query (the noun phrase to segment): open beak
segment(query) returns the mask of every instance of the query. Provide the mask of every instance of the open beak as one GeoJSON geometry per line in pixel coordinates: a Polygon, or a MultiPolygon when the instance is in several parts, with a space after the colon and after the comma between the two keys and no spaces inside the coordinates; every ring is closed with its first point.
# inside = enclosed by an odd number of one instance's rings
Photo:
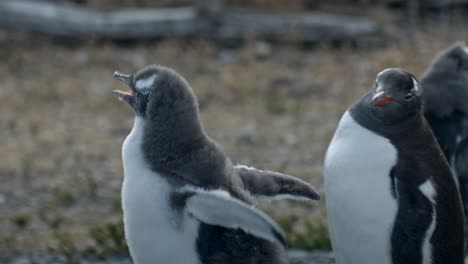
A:
{"type": "Polygon", "coordinates": [[[118,79],[124,82],[128,85],[131,86],[132,78],[132,76],[131,75],[127,75],[119,72],[117,71],[116,70],[113,74],[113,77],[118,79]]]}
{"type": "Polygon", "coordinates": [[[384,91],[380,91],[373,96],[371,101],[372,105],[377,107],[381,107],[393,101],[392,97],[386,96],[384,91]]]}
{"type": "Polygon", "coordinates": [[[132,104],[134,96],[135,91],[133,87],[132,82],[133,77],[132,75],[128,75],[115,71],[113,75],[113,77],[114,77],[127,84],[131,89],[130,91],[114,90],[113,93],[121,100],[123,100],[130,104],[132,104]]]}

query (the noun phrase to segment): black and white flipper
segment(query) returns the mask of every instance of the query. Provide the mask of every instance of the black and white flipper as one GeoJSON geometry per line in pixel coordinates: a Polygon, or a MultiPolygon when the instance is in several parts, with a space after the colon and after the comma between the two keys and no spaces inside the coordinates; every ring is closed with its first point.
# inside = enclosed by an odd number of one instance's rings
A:
{"type": "Polygon", "coordinates": [[[453,169],[456,173],[458,180],[458,186],[460,191],[465,217],[464,233],[465,241],[465,257],[467,256],[468,248],[467,241],[468,243],[468,221],[467,217],[468,211],[468,137],[462,140],[457,144],[457,148],[455,153],[453,165],[453,169]]]}
{"type": "Polygon", "coordinates": [[[230,196],[228,192],[221,190],[207,190],[199,188],[186,188],[182,191],[176,192],[175,195],[186,197],[185,204],[185,209],[188,213],[201,222],[211,225],[218,226],[230,229],[240,229],[247,233],[266,240],[279,243],[286,247],[286,240],[284,234],[274,221],[269,218],[268,216],[252,206],[230,196]]]}
{"type": "Polygon", "coordinates": [[[267,200],[287,198],[292,199],[319,200],[321,195],[309,184],[293,176],[272,171],[260,170],[242,165],[236,165],[234,168],[236,172],[241,178],[245,188],[257,199],[265,199],[267,200]]]}

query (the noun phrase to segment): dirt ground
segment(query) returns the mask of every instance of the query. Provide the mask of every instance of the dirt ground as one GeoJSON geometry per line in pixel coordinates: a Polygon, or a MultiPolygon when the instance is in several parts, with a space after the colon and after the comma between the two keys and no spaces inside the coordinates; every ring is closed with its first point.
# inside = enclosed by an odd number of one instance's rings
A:
{"type": "MultiPolygon", "coordinates": [[[[306,50],[299,47],[284,45],[274,46],[258,41],[249,41],[241,49],[227,50],[201,40],[185,42],[172,41],[152,42],[136,45],[118,45],[110,43],[93,43],[66,45],[33,38],[7,38],[0,42],[0,158],[0,256],[17,256],[39,251],[54,250],[82,249],[94,243],[89,230],[106,223],[121,219],[120,192],[122,177],[121,145],[132,125],[133,115],[131,109],[112,95],[112,90],[126,88],[111,76],[114,70],[131,73],[148,64],[162,64],[173,68],[183,75],[192,86],[200,102],[202,120],[208,134],[222,145],[235,163],[284,172],[306,180],[322,191],[322,163],[326,149],[342,112],[370,87],[377,73],[388,67],[402,67],[419,77],[437,51],[459,40],[468,40],[467,34],[460,30],[429,26],[369,48],[335,47],[320,46],[306,50]]],[[[302,203],[279,201],[260,205],[275,218],[294,214],[304,219],[324,216],[323,201],[302,203]]]]}

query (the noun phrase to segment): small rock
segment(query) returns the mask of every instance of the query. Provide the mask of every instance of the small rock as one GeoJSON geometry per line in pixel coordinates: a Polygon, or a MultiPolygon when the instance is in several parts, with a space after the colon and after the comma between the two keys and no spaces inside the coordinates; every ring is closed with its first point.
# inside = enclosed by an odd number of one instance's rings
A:
{"type": "Polygon", "coordinates": [[[283,138],[285,143],[290,146],[294,146],[297,145],[298,141],[296,136],[293,134],[289,133],[285,135],[284,136],[283,138]]]}
{"type": "Polygon", "coordinates": [[[249,124],[241,129],[239,137],[239,141],[240,141],[243,143],[252,144],[255,142],[256,136],[256,129],[255,125],[251,124],[249,124]]]}
{"type": "Polygon", "coordinates": [[[74,57],[75,61],[79,64],[86,64],[89,60],[89,55],[87,51],[85,50],[79,50],[75,52],[74,57]]]}
{"type": "Polygon", "coordinates": [[[6,198],[5,195],[0,193],[0,205],[4,204],[6,202],[6,198]]]}
{"type": "Polygon", "coordinates": [[[83,259],[82,264],[132,264],[132,260],[128,257],[111,257],[101,261],[84,260],[83,259]]]}
{"type": "Polygon", "coordinates": [[[219,58],[222,63],[232,63],[236,61],[238,57],[238,52],[234,50],[224,49],[219,52],[219,58]]]}
{"type": "Polygon", "coordinates": [[[255,44],[255,54],[258,59],[264,59],[270,56],[272,52],[272,49],[270,44],[266,42],[262,41],[257,41],[255,44]]]}
{"type": "Polygon", "coordinates": [[[144,54],[140,53],[135,53],[135,54],[132,58],[132,62],[135,67],[138,68],[144,67],[144,66],[148,64],[147,61],[146,56],[144,54]]]}
{"type": "Polygon", "coordinates": [[[5,44],[9,43],[7,42],[8,40],[8,36],[6,30],[0,30],[0,45],[5,44]]]}
{"type": "Polygon", "coordinates": [[[34,264],[60,264],[67,263],[67,259],[63,256],[59,255],[37,254],[34,254],[31,258],[29,263],[34,264]]]}
{"type": "Polygon", "coordinates": [[[20,257],[22,258],[15,259],[15,260],[10,263],[12,264],[31,264],[31,262],[28,258],[24,257],[20,257]]]}

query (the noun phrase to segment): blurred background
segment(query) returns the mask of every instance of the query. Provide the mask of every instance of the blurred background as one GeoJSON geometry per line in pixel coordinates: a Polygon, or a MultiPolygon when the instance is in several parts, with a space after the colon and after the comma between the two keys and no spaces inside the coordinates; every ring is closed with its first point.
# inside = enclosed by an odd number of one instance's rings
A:
{"type": "MultiPolygon", "coordinates": [[[[112,90],[127,88],[111,77],[115,69],[130,74],[149,64],[162,64],[173,68],[184,76],[192,86],[198,98],[204,126],[211,137],[222,144],[234,162],[294,175],[323,190],[322,165],[324,154],[341,114],[371,86],[377,73],[387,67],[402,67],[419,77],[437,52],[456,42],[468,40],[468,0],[331,0],[325,1],[303,0],[204,0],[62,0],[48,1],[1,0],[0,5],[0,172],[0,263],[90,263],[104,259],[111,263],[129,260],[121,222],[120,190],[122,181],[121,145],[131,128],[134,115],[130,108],[112,95],[112,90]]],[[[287,232],[290,248],[330,251],[323,200],[319,202],[276,201],[259,205],[287,232]]]]}

